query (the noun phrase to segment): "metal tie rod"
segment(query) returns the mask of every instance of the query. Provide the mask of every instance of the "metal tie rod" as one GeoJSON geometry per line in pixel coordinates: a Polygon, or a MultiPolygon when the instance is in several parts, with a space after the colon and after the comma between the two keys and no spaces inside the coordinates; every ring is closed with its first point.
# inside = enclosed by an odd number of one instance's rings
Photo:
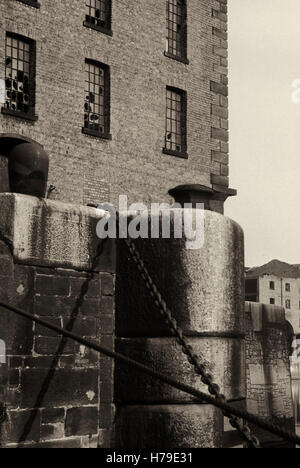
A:
{"type": "Polygon", "coordinates": [[[35,322],[61,335],[71,339],[87,347],[112,358],[122,363],[135,368],[140,371],[151,376],[156,379],[195,397],[200,401],[205,402],[228,412],[261,428],[295,444],[300,446],[300,437],[282,429],[278,426],[266,420],[246,411],[240,410],[226,403],[200,391],[192,387],[160,373],[124,355],[117,353],[99,345],[67,330],[56,326],[40,318],[35,314],[31,314],[15,307],[9,305],[0,301],[0,306],[13,312],[18,315],[35,322]]]}

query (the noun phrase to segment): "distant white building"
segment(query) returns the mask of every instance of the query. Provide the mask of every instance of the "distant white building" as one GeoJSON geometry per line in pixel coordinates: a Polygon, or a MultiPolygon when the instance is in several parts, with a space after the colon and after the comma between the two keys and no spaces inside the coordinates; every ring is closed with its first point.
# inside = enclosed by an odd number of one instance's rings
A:
{"type": "Polygon", "coordinates": [[[246,276],[245,284],[246,292],[246,301],[255,302],[259,302],[267,304],[276,305],[284,307],[286,311],[286,318],[291,324],[294,330],[295,335],[300,334],[300,269],[299,265],[293,265],[276,260],[272,261],[262,266],[246,269],[246,276]]]}

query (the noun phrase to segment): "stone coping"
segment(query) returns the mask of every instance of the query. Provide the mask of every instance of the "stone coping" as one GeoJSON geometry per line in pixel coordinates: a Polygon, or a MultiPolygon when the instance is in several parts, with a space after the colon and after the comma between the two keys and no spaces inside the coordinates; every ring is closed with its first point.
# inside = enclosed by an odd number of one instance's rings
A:
{"type": "Polygon", "coordinates": [[[105,216],[105,211],[94,208],[71,204],[13,193],[1,193],[0,198],[0,208],[1,212],[0,227],[0,239],[7,244],[16,263],[41,266],[69,268],[81,270],[86,270],[90,269],[99,239],[96,235],[96,223],[105,216]]]}

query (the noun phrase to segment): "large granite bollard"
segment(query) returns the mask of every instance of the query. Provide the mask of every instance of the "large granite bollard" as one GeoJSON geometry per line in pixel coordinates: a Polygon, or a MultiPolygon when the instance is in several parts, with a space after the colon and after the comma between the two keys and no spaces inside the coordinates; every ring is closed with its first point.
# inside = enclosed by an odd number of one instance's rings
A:
{"type": "MultiPolygon", "coordinates": [[[[135,242],[150,273],[191,345],[221,388],[221,392],[234,402],[245,399],[244,328],[244,271],[243,232],[235,222],[217,213],[204,210],[204,246],[197,250],[187,250],[185,246],[186,239],[140,239],[135,242]]],[[[140,448],[221,447],[223,438],[223,417],[220,411],[212,406],[199,403],[192,397],[117,363],[115,375],[116,427],[116,448],[140,448]]],[[[162,319],[123,243],[119,241],[117,263],[116,350],[125,354],[165,374],[207,392],[207,388],[196,373],[162,319]]]]}

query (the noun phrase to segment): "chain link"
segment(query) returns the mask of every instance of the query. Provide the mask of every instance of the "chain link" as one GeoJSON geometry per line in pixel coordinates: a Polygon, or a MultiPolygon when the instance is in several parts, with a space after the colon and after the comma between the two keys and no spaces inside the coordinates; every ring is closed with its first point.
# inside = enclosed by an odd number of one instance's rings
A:
{"type": "MultiPolygon", "coordinates": [[[[174,318],[165,301],[162,297],[156,285],[152,279],[135,245],[130,238],[124,239],[124,240],[129,250],[131,257],[143,279],[148,290],[165,322],[169,327],[171,332],[176,338],[177,343],[181,346],[183,352],[187,357],[189,362],[194,368],[197,374],[201,376],[201,381],[208,387],[209,393],[215,397],[216,399],[225,403],[227,402],[225,395],[221,394],[220,387],[215,383],[214,383],[212,375],[207,372],[204,364],[200,362],[199,357],[194,353],[193,349],[188,343],[181,329],[174,318]]],[[[244,441],[246,442],[247,448],[260,448],[260,443],[257,437],[252,434],[251,430],[245,421],[224,411],[223,415],[228,418],[230,423],[233,428],[237,429],[244,441]]]]}

